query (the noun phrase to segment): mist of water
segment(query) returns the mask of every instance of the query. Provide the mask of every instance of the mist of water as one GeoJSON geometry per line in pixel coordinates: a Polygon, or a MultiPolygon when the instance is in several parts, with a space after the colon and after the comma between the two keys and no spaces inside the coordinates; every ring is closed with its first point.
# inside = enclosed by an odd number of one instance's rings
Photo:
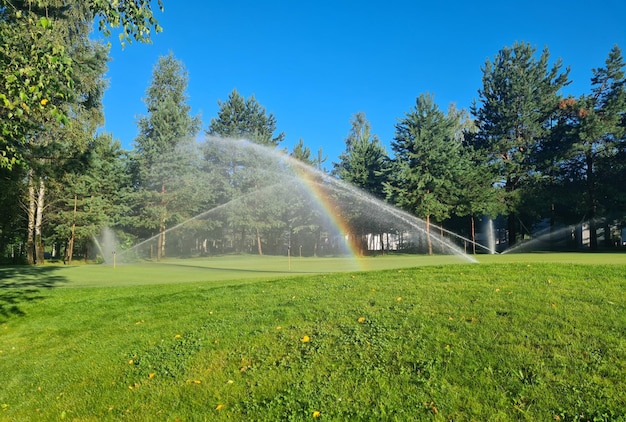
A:
{"type": "Polygon", "coordinates": [[[120,246],[114,231],[108,227],[104,227],[99,237],[93,237],[94,243],[104,263],[111,265],[115,263],[120,263],[119,256],[120,246]]]}
{"type": "MultiPolygon", "coordinates": [[[[339,180],[280,151],[244,140],[208,138],[207,145],[216,156],[215,162],[224,161],[229,168],[219,169],[220,174],[228,172],[232,178],[237,178],[239,162],[245,162],[245,174],[254,175],[252,182],[243,178],[237,180],[242,186],[248,183],[250,189],[243,189],[239,196],[225,199],[222,203],[212,207],[167,229],[164,234],[175,234],[193,226],[199,230],[208,225],[224,230],[229,229],[230,221],[247,218],[261,221],[267,226],[283,224],[289,237],[295,229],[291,224],[303,216],[289,214],[294,207],[290,208],[289,203],[307,204],[302,209],[316,217],[317,223],[326,235],[327,242],[333,242],[334,250],[345,253],[345,248],[340,247],[343,240],[352,235],[378,234],[393,232],[403,243],[423,252],[426,244],[432,245],[434,253],[456,255],[470,262],[475,262],[474,258],[464,253],[459,245],[472,241],[433,224],[427,225],[425,221],[382,201],[346,182],[339,180]],[[274,221],[277,203],[284,208],[277,212],[283,217],[281,222],[274,221]],[[274,212],[263,216],[263,209],[273,207],[274,212]]],[[[145,248],[153,247],[160,234],[142,240],[122,255],[146,255],[145,248]]],[[[113,246],[105,246],[103,239],[101,247],[103,256],[111,254],[113,246]]],[[[207,186],[211,181],[207,175],[207,186]]]]}

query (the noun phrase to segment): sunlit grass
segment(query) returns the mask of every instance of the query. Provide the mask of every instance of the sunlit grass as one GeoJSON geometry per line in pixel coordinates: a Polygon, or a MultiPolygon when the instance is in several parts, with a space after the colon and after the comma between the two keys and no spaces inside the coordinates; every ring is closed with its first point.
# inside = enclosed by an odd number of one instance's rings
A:
{"type": "MultiPolygon", "coordinates": [[[[626,266],[621,255],[594,255],[599,264],[572,265],[570,259],[585,260],[588,255],[479,256],[481,264],[426,265],[407,269],[408,257],[387,261],[394,268],[375,272],[349,271],[298,276],[252,259],[232,258],[223,262],[218,279],[206,277],[220,265],[189,261],[132,267],[81,266],[22,276],[23,286],[7,288],[20,272],[1,273],[0,303],[4,311],[0,316],[0,420],[120,420],[286,420],[347,420],[615,420],[626,417],[626,331],[626,266]],[[44,288],[37,287],[37,279],[44,280],[44,288]]],[[[377,257],[370,262],[384,262],[386,257],[377,257]]]]}

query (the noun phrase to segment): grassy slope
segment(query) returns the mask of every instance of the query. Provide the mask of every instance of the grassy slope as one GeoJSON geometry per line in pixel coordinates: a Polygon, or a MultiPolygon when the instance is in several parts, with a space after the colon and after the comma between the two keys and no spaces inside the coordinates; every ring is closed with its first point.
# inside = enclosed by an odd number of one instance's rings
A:
{"type": "Polygon", "coordinates": [[[273,268],[256,275],[255,280],[194,282],[202,279],[197,264],[146,274],[149,269],[131,270],[127,286],[118,268],[108,284],[102,267],[82,267],[21,275],[18,288],[5,288],[18,278],[2,273],[0,328],[0,419],[15,420],[74,418],[82,421],[127,418],[134,420],[239,418],[252,419],[311,419],[316,411],[324,418],[473,420],[624,419],[626,378],[626,266],[539,263],[535,262],[434,266],[376,272],[353,272],[276,279],[273,268]],[[164,284],[176,275],[188,282],[164,284]]]}

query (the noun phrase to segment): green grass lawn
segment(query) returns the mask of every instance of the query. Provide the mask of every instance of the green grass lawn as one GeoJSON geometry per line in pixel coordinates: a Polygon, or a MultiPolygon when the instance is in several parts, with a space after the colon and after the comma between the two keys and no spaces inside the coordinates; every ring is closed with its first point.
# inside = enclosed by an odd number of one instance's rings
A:
{"type": "Polygon", "coordinates": [[[107,266],[99,265],[0,268],[0,420],[304,420],[607,420],[626,420],[626,256],[622,254],[531,254],[479,256],[479,265],[447,257],[380,257],[361,260],[239,257],[181,260],[154,264],[107,266]]]}

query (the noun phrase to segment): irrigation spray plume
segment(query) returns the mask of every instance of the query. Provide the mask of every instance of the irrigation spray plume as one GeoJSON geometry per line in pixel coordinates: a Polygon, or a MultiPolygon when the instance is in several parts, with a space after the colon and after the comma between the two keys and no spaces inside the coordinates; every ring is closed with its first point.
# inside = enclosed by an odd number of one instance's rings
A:
{"type": "MultiPolygon", "coordinates": [[[[223,226],[227,225],[225,214],[245,210],[247,203],[261,198],[269,203],[284,203],[290,195],[300,195],[310,206],[307,210],[315,209],[328,230],[337,238],[345,238],[350,234],[351,226],[346,214],[358,214],[362,221],[373,226],[383,226],[398,233],[406,233],[408,238],[418,244],[429,242],[435,246],[438,253],[452,254],[471,262],[477,262],[474,258],[466,254],[455,242],[473,243],[486,250],[490,250],[490,246],[485,246],[431,223],[430,230],[425,221],[378,199],[358,188],[335,178],[280,151],[245,140],[207,137],[205,147],[219,160],[223,161],[233,168],[228,170],[235,174],[237,163],[245,161],[243,167],[261,181],[251,190],[189,218],[164,231],[165,234],[175,232],[195,221],[206,219],[219,220],[223,226]],[[435,232],[446,233],[446,238],[435,232]]],[[[158,234],[140,242],[128,250],[117,254],[117,258],[138,252],[140,248],[156,240],[162,234],[158,234]]]]}

